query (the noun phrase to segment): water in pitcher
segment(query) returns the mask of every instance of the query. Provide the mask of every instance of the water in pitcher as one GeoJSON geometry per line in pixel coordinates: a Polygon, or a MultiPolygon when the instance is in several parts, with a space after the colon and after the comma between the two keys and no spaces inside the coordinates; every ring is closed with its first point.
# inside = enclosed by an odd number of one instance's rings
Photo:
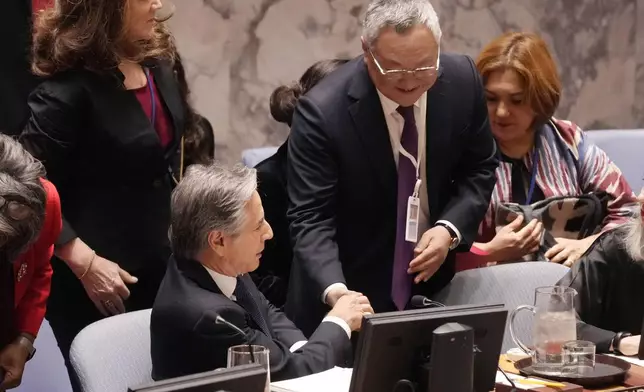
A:
{"type": "Polygon", "coordinates": [[[567,342],[572,340],[576,340],[576,321],[574,313],[567,311],[555,312],[544,312],[536,316],[533,333],[533,342],[535,342],[533,362],[533,369],[539,373],[556,375],[561,373],[562,367],[562,345],[567,342]]]}

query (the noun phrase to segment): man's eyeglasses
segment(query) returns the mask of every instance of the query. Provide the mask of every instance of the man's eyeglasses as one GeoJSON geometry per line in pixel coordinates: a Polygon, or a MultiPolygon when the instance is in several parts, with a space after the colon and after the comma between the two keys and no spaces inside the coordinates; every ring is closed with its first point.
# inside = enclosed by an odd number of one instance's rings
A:
{"type": "Polygon", "coordinates": [[[0,212],[7,214],[7,216],[15,221],[19,221],[25,219],[31,215],[31,209],[27,206],[17,201],[8,200],[4,197],[0,196],[0,212]]]}
{"type": "Polygon", "coordinates": [[[435,66],[420,67],[412,70],[395,69],[389,70],[383,68],[378,61],[371,50],[369,48],[369,53],[380,73],[382,75],[388,79],[393,81],[397,81],[402,79],[406,75],[410,75],[415,78],[421,80],[428,80],[436,76],[439,67],[439,63],[440,51],[435,66]]]}

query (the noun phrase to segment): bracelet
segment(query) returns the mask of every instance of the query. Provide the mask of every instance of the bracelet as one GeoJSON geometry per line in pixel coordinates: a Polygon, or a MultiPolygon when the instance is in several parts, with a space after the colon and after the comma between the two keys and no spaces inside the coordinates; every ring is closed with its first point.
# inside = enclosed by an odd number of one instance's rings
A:
{"type": "Polygon", "coordinates": [[[627,337],[632,336],[632,334],[628,332],[618,332],[613,339],[612,343],[613,347],[613,352],[617,353],[619,355],[624,355],[619,349],[619,345],[622,339],[626,338],[627,337]]]}
{"type": "Polygon", "coordinates": [[[79,280],[82,280],[88,273],[91,268],[96,257],[96,252],[94,251],[92,251],[92,255],[87,268],[79,278],[79,280]]]}

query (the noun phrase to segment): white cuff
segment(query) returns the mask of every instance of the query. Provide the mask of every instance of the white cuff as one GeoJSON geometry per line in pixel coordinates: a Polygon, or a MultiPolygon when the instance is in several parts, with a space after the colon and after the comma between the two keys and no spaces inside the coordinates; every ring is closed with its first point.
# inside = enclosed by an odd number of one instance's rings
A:
{"type": "Polygon", "coordinates": [[[334,316],[327,316],[321,321],[324,322],[330,322],[334,323],[342,328],[346,333],[349,339],[351,338],[351,330],[349,326],[345,321],[338,317],[334,316]]]}
{"type": "Polygon", "coordinates": [[[458,239],[458,243],[457,245],[461,243],[462,241],[462,237],[460,232],[451,222],[444,220],[439,220],[435,223],[437,224],[439,223],[444,224],[453,230],[456,234],[458,239]]]}
{"type": "Polygon", "coordinates": [[[328,293],[332,290],[337,289],[341,289],[348,290],[347,286],[343,283],[336,283],[329,285],[324,291],[321,298],[322,302],[326,304],[326,298],[328,293]]]}
{"type": "Polygon", "coordinates": [[[289,351],[292,353],[296,351],[306,344],[309,341],[304,340],[303,341],[299,341],[295,343],[290,347],[289,351]]]}

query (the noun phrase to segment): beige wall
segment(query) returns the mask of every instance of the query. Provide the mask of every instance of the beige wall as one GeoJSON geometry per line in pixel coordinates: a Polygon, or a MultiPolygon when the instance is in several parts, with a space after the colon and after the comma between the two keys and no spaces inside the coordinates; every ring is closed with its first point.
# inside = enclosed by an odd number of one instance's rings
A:
{"type": "MultiPolygon", "coordinates": [[[[360,53],[360,19],[368,0],[174,0],[178,11],[170,22],[185,60],[197,109],[211,120],[216,131],[217,158],[230,162],[238,161],[242,148],[280,144],[286,138],[287,128],[271,120],[268,110],[268,98],[274,87],[298,78],[309,65],[320,59],[353,56],[360,53]]],[[[465,53],[475,57],[483,45],[501,32],[509,30],[526,30],[539,32],[549,44],[558,62],[565,89],[558,115],[576,122],[586,128],[644,127],[644,0],[434,0],[444,33],[443,50],[465,53]]]]}

